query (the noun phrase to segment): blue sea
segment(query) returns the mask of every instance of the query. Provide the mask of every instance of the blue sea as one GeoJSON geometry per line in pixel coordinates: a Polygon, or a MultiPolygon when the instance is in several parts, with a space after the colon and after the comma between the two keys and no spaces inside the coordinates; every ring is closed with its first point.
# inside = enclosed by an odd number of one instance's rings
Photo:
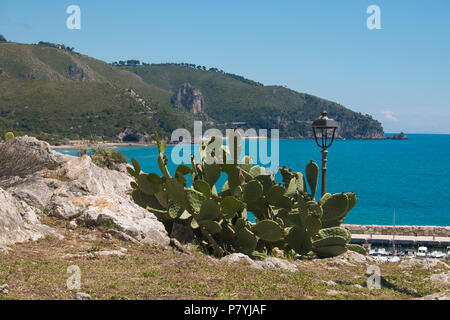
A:
{"type": "MultiPolygon", "coordinates": [[[[409,140],[337,140],[329,150],[328,158],[327,191],[333,193],[353,191],[357,194],[359,200],[356,206],[347,216],[345,223],[393,225],[393,214],[395,209],[395,223],[399,225],[427,225],[450,226],[450,135],[408,134],[409,140]]],[[[279,140],[279,155],[280,166],[285,165],[296,171],[304,172],[305,166],[312,158],[320,167],[321,163],[320,150],[313,140],[279,140]]],[[[160,174],[156,161],[157,147],[129,146],[114,147],[124,154],[128,160],[134,157],[139,161],[144,172],[154,172],[160,174]]],[[[58,149],[59,152],[75,155],[76,149],[58,149]]],[[[170,157],[173,146],[168,146],[165,153],[170,157]]],[[[176,165],[169,163],[169,169],[174,172],[176,165]]],[[[218,184],[220,189],[225,177],[222,177],[218,184]]],[[[320,193],[320,185],[317,192],[320,193]]]]}

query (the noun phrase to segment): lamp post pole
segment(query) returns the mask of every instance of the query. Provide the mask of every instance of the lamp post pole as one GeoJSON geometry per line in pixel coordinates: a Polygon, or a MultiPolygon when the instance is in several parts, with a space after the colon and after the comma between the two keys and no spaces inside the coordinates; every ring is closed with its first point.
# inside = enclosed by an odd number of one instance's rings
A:
{"type": "Polygon", "coordinates": [[[321,196],[323,196],[326,192],[326,182],[327,164],[327,156],[328,152],[326,149],[321,151],[322,157],[322,179],[321,196]]]}
{"type": "Polygon", "coordinates": [[[326,192],[327,159],[328,149],[332,144],[335,137],[336,129],[338,128],[338,124],[335,120],[328,118],[326,111],[323,111],[320,117],[313,121],[312,126],[313,131],[315,140],[317,145],[323,150],[321,151],[322,157],[322,177],[321,196],[323,196],[326,192]]]}

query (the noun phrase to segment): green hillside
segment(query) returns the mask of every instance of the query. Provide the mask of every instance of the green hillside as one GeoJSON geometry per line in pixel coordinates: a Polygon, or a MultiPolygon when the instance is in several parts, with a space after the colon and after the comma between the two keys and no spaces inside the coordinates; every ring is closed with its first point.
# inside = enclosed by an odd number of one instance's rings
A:
{"type": "Polygon", "coordinates": [[[110,140],[116,140],[126,132],[136,132],[142,140],[151,140],[150,134],[156,129],[165,137],[173,130],[180,127],[192,128],[194,119],[209,119],[218,128],[231,127],[233,122],[244,122],[243,128],[279,128],[282,137],[311,137],[310,122],[326,109],[332,117],[341,122],[340,136],[347,138],[383,138],[383,130],[380,123],[367,116],[352,111],[332,102],[277,86],[265,86],[239,76],[220,72],[216,69],[202,70],[183,65],[169,64],[129,66],[117,66],[74,52],[72,48],[46,43],[31,45],[0,41],[0,134],[10,131],[20,134],[29,134],[55,143],[63,138],[78,139],[92,138],[110,140]],[[188,82],[195,88],[200,89],[205,101],[205,114],[194,115],[183,109],[176,109],[171,104],[171,98],[179,87],[188,82]]]}
{"type": "Polygon", "coordinates": [[[205,112],[212,118],[216,120],[216,125],[234,122],[246,122],[245,128],[279,128],[282,137],[312,137],[310,122],[319,116],[322,110],[327,110],[329,115],[341,123],[340,134],[343,138],[382,138],[384,134],[381,124],[370,116],[364,115],[352,111],[339,104],[306,94],[301,93],[279,86],[263,86],[258,83],[234,76],[215,71],[207,71],[175,64],[148,65],[132,67],[128,66],[119,68],[136,73],[145,81],[150,84],[173,92],[181,85],[186,82],[196,88],[200,89],[205,99],[205,112]]]}
{"type": "Polygon", "coordinates": [[[0,43],[0,133],[11,130],[19,134],[31,134],[53,142],[63,138],[77,139],[92,138],[111,140],[126,129],[131,129],[145,136],[151,134],[156,127],[165,135],[169,134],[174,128],[186,125],[190,115],[182,114],[171,107],[169,101],[172,93],[145,83],[136,75],[125,70],[119,70],[104,62],[82,55],[55,48],[35,45],[27,45],[12,43],[0,43]],[[131,93],[128,89],[133,89],[137,96],[131,93]]]}

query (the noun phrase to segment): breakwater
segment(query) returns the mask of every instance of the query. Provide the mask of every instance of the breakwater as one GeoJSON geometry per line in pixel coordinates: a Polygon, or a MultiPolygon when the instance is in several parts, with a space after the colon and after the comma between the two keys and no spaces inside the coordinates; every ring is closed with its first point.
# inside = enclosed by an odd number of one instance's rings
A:
{"type": "Polygon", "coordinates": [[[349,224],[345,224],[342,226],[349,230],[352,234],[383,235],[390,235],[417,236],[421,237],[422,236],[431,237],[429,236],[442,237],[450,237],[450,226],[413,226],[401,225],[397,226],[387,225],[365,225],[349,224]]]}

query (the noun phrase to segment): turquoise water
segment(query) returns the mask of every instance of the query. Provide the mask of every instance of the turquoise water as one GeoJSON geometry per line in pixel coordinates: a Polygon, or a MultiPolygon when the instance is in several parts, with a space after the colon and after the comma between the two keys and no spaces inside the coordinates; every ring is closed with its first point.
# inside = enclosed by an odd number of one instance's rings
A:
{"type": "MultiPolygon", "coordinates": [[[[329,150],[328,163],[327,191],[333,193],[345,191],[353,191],[358,195],[359,201],[355,207],[347,216],[346,223],[363,224],[376,224],[389,225],[393,223],[393,211],[396,211],[396,224],[409,225],[429,225],[450,226],[450,220],[450,151],[450,135],[431,135],[409,134],[410,140],[405,141],[385,140],[356,140],[336,141],[329,150]]],[[[305,166],[311,158],[320,165],[321,161],[320,151],[313,140],[280,140],[280,165],[291,167],[296,171],[304,172],[305,166]]],[[[117,147],[129,160],[134,156],[140,163],[143,171],[160,173],[156,163],[157,151],[156,147],[128,146],[130,147],[117,147]]],[[[60,152],[71,154],[77,153],[72,149],[59,149],[60,152]]],[[[173,174],[176,167],[173,163],[169,163],[169,168],[173,174]]],[[[169,146],[166,152],[169,156],[173,147],[169,146]]],[[[218,184],[223,184],[224,176],[218,184]]]]}

